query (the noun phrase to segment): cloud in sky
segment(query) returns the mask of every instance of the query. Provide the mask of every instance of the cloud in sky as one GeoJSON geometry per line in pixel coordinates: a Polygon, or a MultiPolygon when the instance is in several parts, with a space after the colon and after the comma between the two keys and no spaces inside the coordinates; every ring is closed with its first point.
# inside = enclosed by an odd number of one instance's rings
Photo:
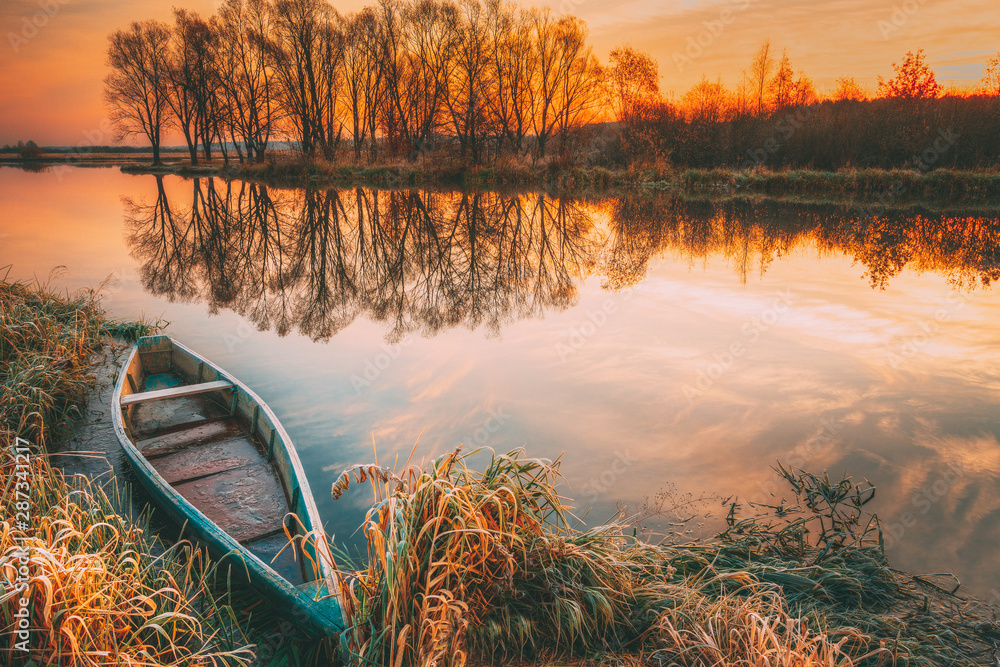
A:
{"type": "MultiPolygon", "coordinates": [[[[873,89],[878,75],[891,75],[891,63],[900,61],[907,51],[923,47],[942,81],[973,84],[980,76],[986,58],[1000,49],[1000,7],[995,0],[838,0],[819,3],[811,0],[551,0],[548,4],[555,13],[572,12],[587,21],[597,55],[604,60],[611,49],[624,42],[653,55],[660,63],[663,90],[680,96],[704,74],[733,85],[763,40],[769,39],[779,51],[786,49],[794,67],[812,77],[821,90],[834,88],[837,77],[849,74],[873,89]]],[[[106,34],[132,20],[151,18],[169,21],[175,4],[209,16],[219,4],[216,0],[1,0],[0,9],[0,121],[0,144],[31,138],[44,144],[77,144],[106,117],[102,96],[106,34]],[[52,13],[29,39],[24,24],[46,8],[52,13]]],[[[366,4],[363,0],[333,3],[340,12],[352,12],[366,4]]],[[[521,0],[523,6],[537,3],[521,0]]]]}

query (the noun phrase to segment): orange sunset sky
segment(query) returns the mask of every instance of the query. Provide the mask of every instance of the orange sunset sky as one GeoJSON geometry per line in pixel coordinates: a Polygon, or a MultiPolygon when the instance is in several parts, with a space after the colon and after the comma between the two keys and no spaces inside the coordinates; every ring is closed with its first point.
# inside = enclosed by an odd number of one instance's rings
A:
{"type": "MultiPolygon", "coordinates": [[[[625,42],[659,59],[662,91],[679,96],[704,74],[732,86],[762,41],[769,38],[779,50],[786,48],[795,68],[812,77],[821,92],[832,89],[838,76],[850,75],[873,91],[878,75],[891,74],[891,65],[908,51],[923,48],[943,84],[974,84],[981,78],[985,60],[1000,49],[1000,0],[627,0],[555,0],[550,3],[522,0],[522,4],[550,5],[555,13],[575,13],[589,24],[593,48],[604,62],[610,49],[625,42]],[[698,37],[704,46],[688,48],[698,37]],[[705,27],[714,23],[715,36],[705,27]]],[[[210,15],[219,3],[214,0],[0,0],[0,144],[32,139],[42,145],[76,145],[95,135],[107,116],[102,97],[102,80],[105,74],[104,52],[107,33],[135,19],[154,18],[169,21],[171,6],[180,6],[210,15]],[[53,13],[35,32],[24,22],[42,13],[47,5],[53,13]]],[[[332,4],[343,14],[360,8],[365,0],[338,0],[332,4]]]]}

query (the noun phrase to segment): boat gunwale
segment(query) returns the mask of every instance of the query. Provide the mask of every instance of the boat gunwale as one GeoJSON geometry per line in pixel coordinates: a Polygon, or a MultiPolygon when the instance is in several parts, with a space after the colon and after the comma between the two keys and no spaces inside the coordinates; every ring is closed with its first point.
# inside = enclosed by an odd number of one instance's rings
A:
{"type": "MultiPolygon", "coordinates": [[[[225,552],[224,558],[233,555],[242,559],[249,577],[264,580],[268,585],[276,586],[284,597],[302,598],[313,606],[316,601],[290,582],[282,577],[269,565],[211,520],[197,507],[185,498],[157,472],[150,461],[143,455],[126,429],[121,398],[129,368],[140,350],[138,341],[131,348],[121,368],[112,397],[112,410],[113,424],[120,443],[137,471],[153,484],[166,501],[174,504],[179,514],[186,515],[199,521],[199,528],[225,552]]],[[[319,515],[317,506],[300,460],[288,434],[269,406],[247,386],[214,363],[191,350],[170,336],[163,336],[175,347],[233,383],[232,391],[242,391],[267,417],[275,433],[275,446],[281,445],[289,460],[291,471],[299,488],[299,501],[304,508],[310,529],[302,538],[313,537],[318,555],[319,576],[306,584],[327,583],[327,589],[336,599],[341,611],[341,619],[336,631],[343,630],[343,594],[319,515]]],[[[282,477],[285,493],[291,493],[288,477],[279,466],[273,466],[282,477]]],[[[290,505],[289,513],[298,515],[290,505]]]]}

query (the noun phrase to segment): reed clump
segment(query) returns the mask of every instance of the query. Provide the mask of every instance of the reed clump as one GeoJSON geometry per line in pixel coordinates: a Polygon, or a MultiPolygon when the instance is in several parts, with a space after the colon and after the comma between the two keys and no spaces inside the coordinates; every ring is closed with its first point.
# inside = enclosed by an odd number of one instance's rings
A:
{"type": "Polygon", "coordinates": [[[100,289],[83,291],[73,296],[59,295],[45,284],[10,281],[6,275],[0,281],[0,422],[6,423],[13,432],[43,447],[47,445],[49,440],[65,432],[73,421],[81,416],[80,407],[92,382],[91,366],[94,358],[105,344],[109,335],[132,340],[156,331],[164,323],[143,321],[133,322],[108,321],[100,304],[100,289]]]}
{"type": "Polygon", "coordinates": [[[578,530],[566,500],[557,493],[559,463],[525,457],[523,451],[491,455],[487,466],[477,473],[458,450],[423,469],[409,465],[400,473],[372,464],[346,470],[332,489],[337,499],[354,483],[371,482],[377,498],[364,524],[369,563],[347,581],[347,630],[341,637],[345,659],[355,664],[427,665],[585,659],[660,665],[780,665],[977,664],[952,627],[933,620],[913,620],[900,611],[902,602],[916,597],[885,562],[878,523],[862,509],[875,494],[871,486],[778,469],[791,484],[796,502],[776,507],[731,505],[728,529],[714,541],[689,544],[651,543],[638,538],[625,523],[578,530]]]}

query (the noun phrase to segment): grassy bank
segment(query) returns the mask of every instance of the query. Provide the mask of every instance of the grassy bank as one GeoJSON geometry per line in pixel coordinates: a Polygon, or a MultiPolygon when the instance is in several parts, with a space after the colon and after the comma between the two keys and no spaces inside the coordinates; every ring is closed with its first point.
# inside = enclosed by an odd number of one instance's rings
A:
{"type": "Polygon", "coordinates": [[[131,173],[170,173],[187,176],[217,175],[289,187],[368,185],[378,187],[457,187],[503,189],[544,189],[556,192],[603,192],[641,188],[671,188],[687,194],[717,196],[748,194],[772,197],[805,196],[832,201],[845,200],[868,201],[875,207],[890,207],[918,201],[963,203],[1000,201],[1000,172],[939,169],[925,173],[914,170],[852,169],[837,171],[742,169],[676,169],[666,166],[613,170],[600,167],[580,168],[563,166],[556,162],[536,165],[510,162],[486,167],[470,167],[448,162],[398,163],[370,166],[340,165],[318,160],[275,159],[260,163],[224,165],[220,163],[192,166],[185,163],[159,166],[125,165],[122,170],[131,173]]]}
{"type": "Polygon", "coordinates": [[[5,481],[0,497],[5,507],[25,507],[25,512],[5,517],[0,535],[0,568],[5,588],[0,600],[0,624],[9,629],[0,640],[4,664],[79,666],[104,665],[249,665],[253,654],[225,594],[214,582],[217,574],[202,552],[184,541],[167,548],[150,529],[149,516],[123,517],[118,512],[128,502],[115,495],[119,487],[98,485],[81,476],[68,476],[51,466],[44,453],[31,447],[19,456],[11,433],[0,434],[0,471],[5,481]]]}
{"type": "Polygon", "coordinates": [[[731,506],[727,532],[709,543],[656,545],[637,539],[627,522],[578,531],[557,487],[558,464],[527,458],[520,452],[493,457],[484,470],[475,472],[456,451],[423,470],[408,468],[400,474],[371,464],[345,472],[332,491],[337,499],[354,483],[370,481],[378,499],[364,525],[370,560],[351,583],[347,618],[352,626],[342,639],[346,654],[358,664],[412,665],[586,660],[606,664],[699,665],[992,665],[991,648],[1000,637],[1000,627],[988,620],[969,623],[975,616],[932,587],[922,590],[913,578],[891,570],[884,556],[877,518],[865,514],[863,507],[874,495],[873,487],[780,469],[795,500],[779,508],[731,506]]]}
{"type": "Polygon", "coordinates": [[[155,330],[160,323],[115,321],[108,319],[100,306],[100,288],[71,296],[58,294],[38,283],[31,284],[9,281],[6,277],[8,269],[0,269],[5,274],[0,281],[0,421],[11,431],[44,449],[52,439],[63,435],[81,415],[80,411],[93,379],[89,369],[95,355],[114,337],[132,341],[155,330]]]}
{"type": "Polygon", "coordinates": [[[0,474],[3,480],[0,501],[7,510],[0,528],[0,570],[4,587],[0,599],[0,622],[7,630],[0,635],[0,651],[7,665],[77,665],[140,664],[144,665],[249,664],[251,654],[220,589],[207,584],[216,574],[201,552],[185,542],[166,548],[150,530],[148,515],[127,518],[119,514],[128,504],[115,480],[101,486],[81,476],[65,475],[50,463],[47,449],[79,420],[93,377],[90,371],[96,355],[115,337],[133,340],[156,329],[152,323],[110,321],[101,308],[98,293],[90,291],[71,296],[57,294],[43,285],[18,283],[0,279],[0,474]]]}
{"type": "Polygon", "coordinates": [[[716,539],[695,543],[651,543],[638,537],[626,516],[618,523],[581,531],[558,489],[558,463],[530,459],[520,452],[491,457],[480,470],[456,451],[426,469],[408,468],[399,473],[377,466],[360,466],[344,473],[332,490],[336,498],[369,480],[377,497],[363,527],[369,556],[347,580],[349,630],[342,635],[340,655],[299,636],[249,593],[230,593],[223,573],[185,541],[169,547],[152,534],[148,516],[122,516],[123,488],[113,480],[104,486],[62,473],[50,463],[45,450],[79,418],[91,379],[90,363],[112,335],[134,337],[150,331],[151,324],[108,322],[93,291],[68,298],[45,288],[0,280],[0,355],[3,504],[16,509],[22,501],[29,517],[6,514],[0,527],[0,620],[9,631],[0,634],[4,665],[325,665],[334,660],[360,665],[449,665],[517,662],[676,665],[989,665],[1000,633],[990,610],[892,569],[884,558],[877,520],[863,509],[875,492],[868,486],[781,470],[795,500],[779,508],[731,505],[727,531],[716,539]],[[29,653],[17,651],[21,608],[26,609],[29,653]]]}
{"type": "Polygon", "coordinates": [[[940,169],[924,173],[913,170],[893,170],[865,169],[830,172],[795,170],[773,172],[766,170],[718,170],[687,170],[679,174],[676,180],[665,182],[693,192],[717,189],[725,191],[774,196],[805,195],[817,197],[858,199],[870,201],[874,207],[890,207],[912,201],[929,201],[942,200],[955,202],[993,200],[1000,198],[1000,172],[980,172],[940,169]]]}

